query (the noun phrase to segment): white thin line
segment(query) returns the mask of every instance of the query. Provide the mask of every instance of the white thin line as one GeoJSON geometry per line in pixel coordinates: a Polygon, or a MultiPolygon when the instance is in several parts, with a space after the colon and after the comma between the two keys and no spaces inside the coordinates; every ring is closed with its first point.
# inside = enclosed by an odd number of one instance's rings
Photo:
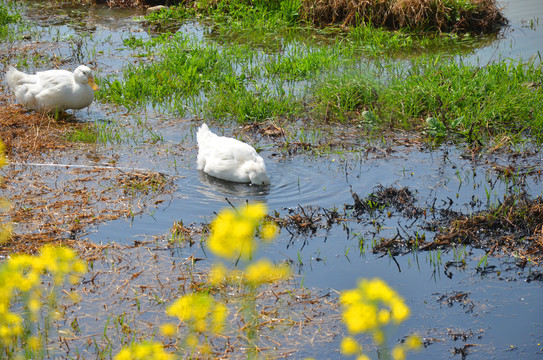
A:
{"type": "Polygon", "coordinates": [[[28,166],[38,166],[61,167],[83,168],[96,169],[110,169],[122,171],[138,171],[151,172],[152,170],[137,168],[118,167],[112,166],[89,165],[77,164],[69,164],[47,163],[37,163],[15,162],[13,163],[9,163],[9,165],[28,166]]]}

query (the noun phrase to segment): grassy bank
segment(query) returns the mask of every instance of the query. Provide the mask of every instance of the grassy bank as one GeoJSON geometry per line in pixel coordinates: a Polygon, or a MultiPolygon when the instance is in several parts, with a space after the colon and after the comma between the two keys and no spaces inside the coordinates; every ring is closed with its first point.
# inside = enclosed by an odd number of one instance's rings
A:
{"type": "MultiPolygon", "coordinates": [[[[397,129],[414,131],[432,139],[452,139],[466,141],[471,144],[488,144],[506,137],[512,142],[527,138],[540,141],[543,128],[543,93],[541,89],[542,71],[540,61],[526,62],[503,60],[483,66],[466,63],[459,57],[435,55],[414,57],[408,62],[360,50],[360,38],[348,37],[337,43],[320,45],[295,41],[285,44],[281,51],[268,53],[246,44],[219,45],[207,40],[198,40],[178,33],[159,36],[147,41],[128,39],[125,43],[139,53],[140,64],[125,67],[122,77],[103,78],[102,86],[107,90],[98,94],[101,100],[123,105],[130,109],[150,106],[182,116],[201,116],[218,122],[233,121],[241,123],[285,119],[300,119],[312,123],[317,127],[332,123],[356,124],[372,130],[397,129]]],[[[377,30],[376,41],[382,44],[384,35],[377,30]]],[[[367,45],[372,40],[365,36],[367,45]]]]}
{"type": "MultiPolygon", "coordinates": [[[[472,32],[479,33],[494,32],[507,22],[495,0],[389,0],[381,1],[315,0],[248,0],[238,1],[220,0],[198,1],[182,1],[162,1],[166,5],[177,5],[181,11],[159,15],[155,18],[169,19],[182,18],[188,13],[217,18],[223,16],[230,18],[239,24],[251,17],[261,18],[264,16],[273,20],[271,26],[281,23],[326,27],[331,25],[352,26],[363,24],[394,29],[404,28],[445,32],[472,32]]],[[[110,6],[131,7],[144,7],[156,5],[157,1],[133,0],[87,0],[92,3],[106,3],[110,6]]]]}

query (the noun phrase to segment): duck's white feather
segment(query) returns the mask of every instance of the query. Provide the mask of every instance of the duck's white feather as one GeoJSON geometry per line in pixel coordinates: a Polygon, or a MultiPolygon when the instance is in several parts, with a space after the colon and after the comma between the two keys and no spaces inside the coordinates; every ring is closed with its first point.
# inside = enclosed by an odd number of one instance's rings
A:
{"type": "Polygon", "coordinates": [[[28,108],[40,111],[61,111],[69,109],[80,109],[88,106],[92,103],[94,96],[94,91],[99,89],[95,83],[93,78],[91,69],[83,65],[77,68],[73,73],[66,70],[49,70],[30,75],[19,71],[12,67],[10,67],[6,74],[7,83],[14,92],[18,102],[28,108]]]}
{"type": "Polygon", "coordinates": [[[205,123],[198,129],[197,136],[197,140],[199,149],[197,160],[197,168],[205,172],[210,175],[224,180],[243,183],[251,183],[259,185],[269,184],[270,180],[267,174],[265,164],[263,158],[258,154],[254,148],[245,143],[235,139],[217,135],[211,132],[205,123]]]}

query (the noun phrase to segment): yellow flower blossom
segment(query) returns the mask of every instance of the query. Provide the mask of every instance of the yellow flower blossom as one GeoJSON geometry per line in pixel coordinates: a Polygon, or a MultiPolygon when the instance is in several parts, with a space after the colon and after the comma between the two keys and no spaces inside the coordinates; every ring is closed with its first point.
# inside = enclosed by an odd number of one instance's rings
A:
{"type": "Polygon", "coordinates": [[[228,274],[228,269],[221,263],[220,263],[216,265],[210,270],[208,277],[208,281],[211,285],[216,286],[226,283],[228,280],[229,272],[228,274]]]}
{"type": "Polygon", "coordinates": [[[227,209],[220,213],[218,217],[211,223],[211,234],[208,240],[209,249],[216,255],[228,259],[234,259],[237,257],[244,259],[248,259],[257,247],[254,238],[255,224],[249,219],[243,218],[239,215],[235,214],[233,210],[227,209]]]}
{"type": "Polygon", "coordinates": [[[261,284],[266,283],[272,283],[285,278],[289,277],[291,272],[289,266],[284,264],[277,266],[273,264],[268,260],[263,259],[253,264],[248,265],[245,271],[245,281],[251,286],[255,287],[261,284]]]}
{"type": "Polygon", "coordinates": [[[390,320],[390,312],[389,310],[381,309],[378,313],[378,319],[379,323],[385,325],[386,323],[387,325],[390,320]]]}
{"type": "Polygon", "coordinates": [[[133,344],[124,348],[114,357],[114,360],[169,360],[174,359],[174,356],[164,351],[163,347],[160,343],[152,342],[144,342],[133,344]]]}
{"type": "Polygon", "coordinates": [[[362,348],[360,345],[354,338],[350,337],[344,337],[341,342],[340,349],[341,347],[341,353],[346,356],[349,356],[358,354],[361,352],[362,348]]]}
{"type": "Polygon", "coordinates": [[[276,237],[279,232],[279,228],[276,224],[272,222],[269,222],[262,225],[261,234],[263,240],[268,242],[272,240],[276,237]]]}
{"type": "Polygon", "coordinates": [[[405,342],[406,348],[412,350],[416,350],[421,348],[423,344],[421,338],[417,335],[412,335],[408,336],[405,342]]]}
{"type": "Polygon", "coordinates": [[[41,343],[39,338],[35,336],[31,336],[27,341],[28,347],[33,350],[35,351],[39,349],[41,347],[41,343]]]}
{"type": "Polygon", "coordinates": [[[400,345],[396,346],[395,346],[392,351],[392,358],[395,360],[405,360],[406,356],[406,353],[404,347],[400,345]]]}
{"type": "Polygon", "coordinates": [[[340,300],[344,307],[344,312],[343,319],[351,333],[357,333],[371,331],[389,323],[391,318],[397,323],[403,322],[409,315],[409,309],[400,296],[381,279],[376,279],[370,280],[364,279],[358,283],[357,289],[344,291],[340,296],[340,300]]]}
{"type": "Polygon", "coordinates": [[[169,337],[171,337],[177,334],[177,328],[174,324],[170,323],[167,323],[160,326],[160,331],[162,335],[169,337]]]}
{"type": "MultiPolygon", "coordinates": [[[[410,309],[405,303],[402,297],[381,279],[374,279],[370,280],[364,279],[358,282],[357,288],[343,291],[340,295],[340,302],[343,308],[342,319],[346,326],[350,334],[368,333],[372,335],[373,341],[378,347],[385,343],[385,338],[384,327],[392,322],[398,324],[409,318],[410,309]]],[[[391,355],[394,360],[404,360],[406,356],[407,351],[419,348],[422,342],[418,336],[411,336],[406,339],[405,344],[398,345],[393,348],[391,355]]],[[[345,338],[342,343],[342,352],[345,353],[344,348],[344,343],[349,344],[350,338],[345,338]]],[[[368,358],[362,353],[356,360],[362,360],[368,358]]]]}
{"type": "MultiPolygon", "coordinates": [[[[42,297],[51,298],[56,293],[43,291],[42,277],[46,274],[52,278],[55,284],[59,284],[70,274],[82,274],[86,269],[85,263],[78,259],[74,250],[59,247],[45,246],[41,250],[39,256],[23,255],[15,255],[0,264],[0,325],[0,345],[6,345],[11,346],[14,342],[19,344],[26,343],[29,348],[35,350],[42,343],[40,337],[31,332],[25,334],[22,329],[32,327],[22,321],[36,321],[42,307],[42,297]],[[11,311],[12,304],[17,304],[21,299],[25,301],[22,305],[27,309],[30,316],[25,320],[20,316],[11,311]]],[[[50,317],[54,318],[55,310],[50,310],[50,317]]]]}
{"type": "Polygon", "coordinates": [[[250,204],[245,207],[240,211],[240,215],[243,217],[249,218],[254,220],[255,221],[259,221],[265,216],[267,211],[266,206],[262,203],[253,203],[255,204],[250,204]]]}
{"type": "Polygon", "coordinates": [[[239,257],[244,260],[249,259],[256,249],[258,245],[255,239],[256,232],[260,227],[260,233],[263,239],[267,241],[276,236],[277,232],[277,225],[270,223],[262,223],[266,212],[266,205],[259,203],[254,204],[249,204],[238,211],[231,209],[225,209],[213,220],[210,226],[211,233],[207,241],[210,251],[216,255],[229,260],[233,260],[239,257]]]}
{"type": "Polygon", "coordinates": [[[392,312],[392,316],[394,320],[396,323],[400,323],[407,319],[409,317],[410,311],[403,301],[403,299],[396,299],[396,300],[392,302],[391,306],[392,312]]]}
{"type": "Polygon", "coordinates": [[[362,354],[358,356],[357,355],[356,360],[370,360],[370,359],[367,355],[363,354],[362,354]]]}
{"type": "Polygon", "coordinates": [[[176,317],[187,324],[193,331],[200,332],[208,332],[217,333],[221,331],[228,312],[225,305],[214,300],[212,296],[204,293],[193,293],[181,297],[169,306],[166,311],[168,315],[176,317]]]}

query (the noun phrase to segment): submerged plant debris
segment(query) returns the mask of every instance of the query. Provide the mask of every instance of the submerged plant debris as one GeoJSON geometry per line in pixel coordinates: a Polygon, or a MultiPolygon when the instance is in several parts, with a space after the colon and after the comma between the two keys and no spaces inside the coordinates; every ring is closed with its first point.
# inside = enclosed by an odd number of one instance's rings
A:
{"type": "MultiPolygon", "coordinates": [[[[434,201],[420,207],[413,191],[408,188],[401,188],[377,186],[374,192],[363,198],[350,189],[355,204],[344,204],[342,210],[310,206],[286,209],[286,214],[281,215],[277,210],[270,218],[290,233],[291,239],[315,236],[319,229],[326,229],[336,224],[341,224],[346,233],[350,233],[349,222],[362,222],[376,227],[373,236],[378,240],[373,242],[372,248],[374,252],[394,255],[401,255],[411,251],[425,251],[439,249],[448,249],[460,245],[466,245],[484,250],[489,255],[507,255],[517,259],[517,266],[524,267],[529,263],[533,265],[541,265],[543,258],[543,200],[540,196],[531,200],[526,193],[509,195],[502,203],[487,210],[468,215],[449,209],[453,202],[443,202],[443,207],[437,207],[434,201]],[[398,229],[394,237],[388,238],[379,235],[379,229],[390,218],[399,214],[404,220],[404,226],[398,221],[398,229]],[[435,233],[432,240],[414,230],[408,231],[417,222],[419,229],[425,229],[435,233]]],[[[455,265],[448,262],[447,267],[455,265]]]]}

